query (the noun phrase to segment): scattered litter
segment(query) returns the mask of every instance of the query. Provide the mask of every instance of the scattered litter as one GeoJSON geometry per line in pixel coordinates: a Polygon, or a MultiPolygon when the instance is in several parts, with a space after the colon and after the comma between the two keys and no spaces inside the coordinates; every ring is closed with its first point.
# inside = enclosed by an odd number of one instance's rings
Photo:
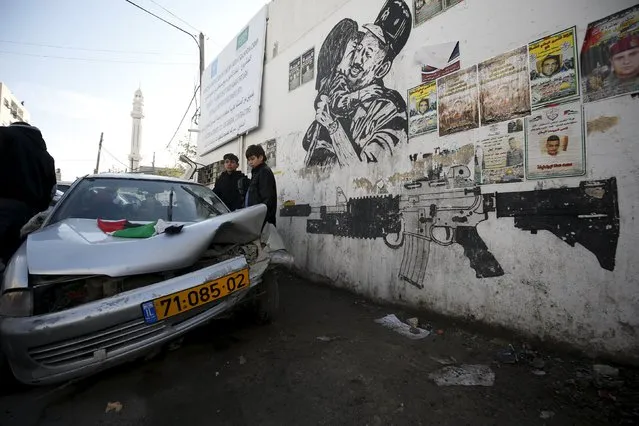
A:
{"type": "Polygon", "coordinates": [[[608,399],[613,400],[611,401],[616,401],[617,399],[613,394],[606,390],[600,390],[599,389],[598,394],[601,398],[608,399]]]}
{"type": "Polygon", "coordinates": [[[435,382],[439,386],[494,386],[495,375],[491,368],[485,365],[462,365],[460,366],[448,366],[429,374],[429,378],[435,382]]]}
{"type": "Polygon", "coordinates": [[[245,357],[244,356],[240,356],[239,359],[239,364],[242,365],[246,364],[247,361],[245,357]]]}
{"type": "Polygon", "coordinates": [[[318,339],[317,340],[324,342],[329,342],[335,339],[327,336],[320,336],[316,338],[318,339]]]}
{"type": "Polygon", "coordinates": [[[442,335],[444,334],[444,330],[440,329],[439,328],[436,332],[436,334],[441,336],[442,335]]]}
{"type": "Polygon", "coordinates": [[[400,334],[413,340],[422,339],[430,335],[430,332],[426,330],[409,326],[409,325],[404,323],[400,320],[394,314],[390,314],[385,317],[375,320],[375,322],[400,334]]]}
{"type": "Polygon", "coordinates": [[[509,345],[509,349],[504,349],[497,353],[496,357],[497,361],[503,364],[516,364],[519,360],[517,352],[512,345],[509,345]]]}
{"type": "Polygon", "coordinates": [[[596,374],[601,376],[616,377],[619,375],[619,370],[616,368],[607,365],[603,365],[597,364],[599,365],[593,365],[593,370],[596,374]]]}
{"type": "Polygon", "coordinates": [[[545,376],[546,374],[546,372],[542,370],[533,370],[532,373],[533,374],[537,376],[545,376]]]}
{"type": "Polygon", "coordinates": [[[545,366],[545,362],[540,358],[536,358],[531,362],[531,366],[538,370],[543,369],[545,366]]]}
{"type": "Polygon", "coordinates": [[[217,371],[215,373],[216,378],[217,377],[218,377],[220,373],[217,371]]]}
{"type": "Polygon", "coordinates": [[[115,401],[117,402],[108,402],[105,411],[105,413],[110,413],[108,412],[114,411],[117,413],[121,411],[123,407],[123,405],[119,402],[115,401]]]}
{"type": "Polygon", "coordinates": [[[443,358],[432,356],[430,356],[431,359],[436,362],[442,365],[453,365],[457,363],[457,360],[453,357],[447,357],[443,358]]]}
{"type": "Polygon", "coordinates": [[[406,323],[412,327],[417,328],[419,325],[419,319],[415,317],[416,318],[411,318],[406,320],[406,323]]]}
{"type": "Polygon", "coordinates": [[[540,418],[543,419],[549,419],[553,417],[554,417],[555,413],[552,411],[542,411],[540,414],[540,418]]]}

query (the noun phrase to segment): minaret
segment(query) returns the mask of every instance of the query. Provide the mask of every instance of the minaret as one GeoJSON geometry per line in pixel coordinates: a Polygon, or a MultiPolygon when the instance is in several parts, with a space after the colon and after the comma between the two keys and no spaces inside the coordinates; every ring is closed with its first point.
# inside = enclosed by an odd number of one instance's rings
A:
{"type": "Polygon", "coordinates": [[[134,172],[138,170],[142,156],[140,155],[141,141],[141,132],[142,130],[141,121],[144,117],[143,111],[144,99],[141,90],[137,89],[134,95],[133,105],[133,109],[131,113],[132,121],[132,126],[131,145],[129,157],[130,163],[130,172],[134,172]]]}

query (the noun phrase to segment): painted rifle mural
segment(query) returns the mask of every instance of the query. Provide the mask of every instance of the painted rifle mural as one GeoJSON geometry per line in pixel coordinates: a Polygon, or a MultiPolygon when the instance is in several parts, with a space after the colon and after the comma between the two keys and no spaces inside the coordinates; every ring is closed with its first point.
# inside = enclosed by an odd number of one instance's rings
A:
{"type": "Polygon", "coordinates": [[[355,21],[345,18],[333,28],[326,38],[319,52],[316,84],[317,96],[315,100],[316,117],[304,136],[303,147],[306,152],[305,166],[329,166],[338,165],[342,167],[358,162],[377,162],[381,156],[392,155],[397,146],[408,142],[406,104],[399,92],[385,87],[383,80],[390,71],[394,60],[408,41],[412,26],[411,10],[404,0],[387,0],[373,24],[366,24],[360,29],[355,21]]]}
{"type": "Polygon", "coordinates": [[[504,275],[504,271],[477,232],[477,225],[488,219],[491,212],[498,218],[513,217],[515,227],[535,234],[542,230],[549,231],[571,246],[579,243],[595,255],[601,267],[610,271],[614,270],[619,230],[619,220],[616,179],[582,181],[578,187],[503,193],[482,194],[480,187],[474,186],[470,178],[470,171],[465,165],[451,167],[446,175],[437,179],[422,178],[404,184],[402,195],[375,196],[347,199],[338,189],[338,201],[335,206],[312,207],[308,205],[285,206],[280,211],[280,217],[308,217],[319,214],[319,219],[307,219],[307,233],[326,234],[360,239],[383,238],[386,245],[392,249],[403,248],[403,256],[399,274],[401,279],[422,289],[427,269],[431,243],[446,246],[460,244],[478,278],[498,277],[504,275]]]}

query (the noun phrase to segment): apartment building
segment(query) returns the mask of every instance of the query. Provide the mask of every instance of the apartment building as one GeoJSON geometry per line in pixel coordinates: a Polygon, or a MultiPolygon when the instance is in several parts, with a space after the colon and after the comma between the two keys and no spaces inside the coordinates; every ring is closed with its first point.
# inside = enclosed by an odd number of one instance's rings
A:
{"type": "Polygon", "coordinates": [[[30,115],[25,107],[23,102],[19,101],[17,97],[10,90],[5,83],[0,82],[0,125],[5,126],[17,121],[30,122],[30,115]]]}

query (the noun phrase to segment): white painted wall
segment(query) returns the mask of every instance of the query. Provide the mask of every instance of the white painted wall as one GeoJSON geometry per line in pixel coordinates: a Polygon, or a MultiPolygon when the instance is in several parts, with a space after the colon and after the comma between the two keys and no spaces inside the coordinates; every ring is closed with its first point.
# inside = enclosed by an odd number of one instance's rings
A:
{"type": "MultiPolygon", "coordinates": [[[[550,233],[542,231],[535,235],[514,228],[512,219],[496,219],[493,215],[478,227],[479,233],[504,269],[505,275],[499,278],[477,279],[460,246],[432,246],[424,290],[399,281],[398,274],[402,252],[388,249],[381,239],[361,240],[306,233],[306,220],[299,218],[278,218],[278,225],[300,267],[370,297],[425,307],[442,313],[508,327],[543,338],[564,341],[589,351],[639,361],[639,222],[639,149],[637,145],[639,100],[624,96],[585,105],[586,121],[605,116],[618,120],[615,125],[604,132],[592,132],[587,139],[588,175],[583,177],[483,187],[483,192],[531,190],[540,187],[578,186],[581,180],[616,177],[618,182],[621,231],[614,272],[603,270],[593,254],[581,246],[571,247],[550,233]]],[[[315,83],[309,83],[288,93],[288,63],[314,45],[317,53],[325,37],[334,25],[347,16],[361,24],[374,21],[384,0],[334,0],[330,1],[276,0],[270,4],[260,129],[246,136],[245,146],[276,138],[278,143],[278,187],[281,203],[287,200],[316,205],[334,204],[338,185],[350,197],[373,195],[360,179],[373,183],[412,170],[408,155],[417,152],[432,152],[434,148],[477,142],[477,131],[471,131],[444,138],[431,134],[411,139],[409,145],[392,158],[373,165],[357,164],[345,169],[326,171],[304,169],[303,135],[314,118],[315,83]],[[272,57],[273,45],[278,42],[278,56],[272,57]]],[[[460,40],[462,69],[576,24],[579,48],[583,42],[587,24],[635,4],[634,0],[588,1],[468,0],[412,30],[410,39],[385,80],[386,86],[397,90],[406,97],[406,90],[420,83],[419,65],[414,62],[414,52],[422,46],[460,40]]],[[[240,141],[235,141],[199,160],[206,164],[219,160],[226,151],[241,154],[240,141]]],[[[389,193],[399,193],[399,186],[388,185],[389,193]]]]}
{"type": "Polygon", "coordinates": [[[30,115],[27,109],[22,105],[20,101],[11,91],[6,84],[0,82],[0,126],[6,126],[14,122],[19,121],[30,122],[30,115]],[[12,116],[11,105],[13,101],[17,106],[16,111],[22,111],[22,120],[17,116],[12,116]],[[8,101],[9,107],[5,106],[5,101],[8,101]]]}

